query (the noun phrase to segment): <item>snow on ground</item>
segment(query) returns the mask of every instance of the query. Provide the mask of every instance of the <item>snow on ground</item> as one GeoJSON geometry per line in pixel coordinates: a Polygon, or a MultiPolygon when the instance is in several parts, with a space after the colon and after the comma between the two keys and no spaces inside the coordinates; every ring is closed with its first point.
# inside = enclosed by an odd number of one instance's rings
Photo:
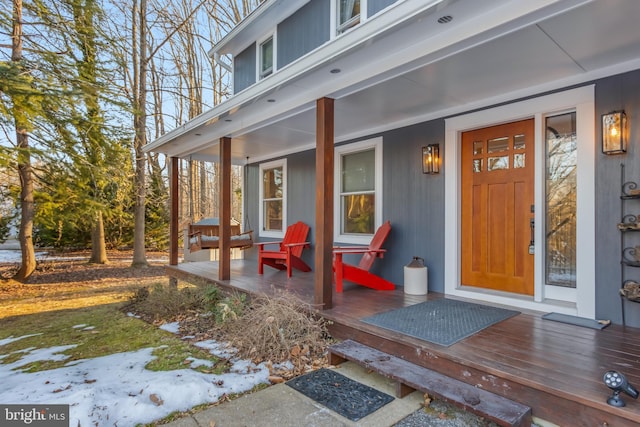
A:
{"type": "Polygon", "coordinates": [[[166,323],[162,324],[159,328],[166,331],[176,334],[179,332],[179,322],[173,322],[169,323],[166,323]]]}
{"type": "MultiPolygon", "coordinates": [[[[22,258],[21,251],[18,249],[5,249],[0,246],[0,263],[20,263],[22,258]]],[[[43,261],[84,260],[88,260],[89,256],[50,256],[48,252],[44,251],[37,251],[35,254],[37,260],[43,261]]],[[[147,262],[161,263],[168,262],[168,257],[156,257],[152,258],[147,258],[147,262]]]]}
{"type": "MultiPolygon", "coordinates": [[[[0,263],[20,263],[22,258],[21,251],[19,250],[12,250],[2,249],[0,252],[0,263]]],[[[37,251],[35,254],[37,260],[48,261],[71,260],[80,260],[87,259],[87,257],[65,257],[49,256],[48,252],[37,251]]]]}
{"type": "MultiPolygon", "coordinates": [[[[4,404],[70,404],[70,425],[88,426],[92,425],[109,426],[135,425],[139,423],[148,423],[162,418],[175,411],[185,411],[199,404],[216,402],[225,394],[246,392],[261,383],[268,383],[269,369],[262,364],[257,366],[247,360],[234,360],[230,373],[219,375],[201,373],[189,368],[171,371],[155,372],[144,368],[154,357],[151,348],[70,362],[61,368],[31,373],[24,371],[25,365],[34,361],[55,360],[64,360],[68,357],[60,353],[73,346],[60,346],[46,349],[29,348],[19,352],[23,354],[20,359],[11,363],[0,364],[0,401],[4,404]]],[[[226,348],[210,340],[200,346],[219,353],[226,348]]],[[[208,365],[209,361],[193,359],[190,367],[208,365]]],[[[26,337],[0,339],[0,345],[26,337]]],[[[0,355],[1,360],[9,355],[0,355]]]]}

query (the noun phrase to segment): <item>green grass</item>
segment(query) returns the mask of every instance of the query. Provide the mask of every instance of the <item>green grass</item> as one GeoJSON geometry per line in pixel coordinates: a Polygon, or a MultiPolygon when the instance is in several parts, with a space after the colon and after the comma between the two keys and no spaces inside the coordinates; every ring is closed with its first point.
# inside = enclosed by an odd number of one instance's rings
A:
{"type": "Polygon", "coordinates": [[[7,355],[0,363],[13,363],[23,355],[19,351],[31,348],[47,348],[57,346],[76,345],[62,352],[70,357],[63,361],[42,361],[20,367],[31,372],[58,368],[72,361],[137,350],[151,347],[156,348],[153,353],[156,358],[147,365],[148,369],[158,371],[182,369],[189,365],[184,361],[189,357],[208,360],[214,363],[214,368],[200,367],[196,369],[202,372],[213,373],[223,373],[228,365],[205,350],[186,343],[173,334],[162,330],[139,319],[125,315],[119,309],[119,303],[79,309],[48,312],[13,317],[0,320],[0,339],[23,336],[33,334],[40,334],[0,346],[0,355],[7,355]],[[87,325],[83,327],[74,327],[78,325],[87,325]]]}

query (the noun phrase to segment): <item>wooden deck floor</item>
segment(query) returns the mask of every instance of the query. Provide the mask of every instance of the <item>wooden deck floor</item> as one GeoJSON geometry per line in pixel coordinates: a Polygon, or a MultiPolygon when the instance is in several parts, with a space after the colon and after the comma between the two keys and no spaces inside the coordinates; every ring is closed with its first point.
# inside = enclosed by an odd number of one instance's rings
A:
{"type": "MultiPolygon", "coordinates": [[[[533,416],[563,426],[640,426],[640,402],[622,394],[627,406],[622,408],[611,407],[606,401],[611,392],[602,381],[603,373],[612,369],[622,372],[634,386],[640,387],[640,329],[613,325],[601,331],[544,320],[539,312],[527,311],[490,327],[449,347],[445,347],[396,333],[364,323],[359,319],[373,314],[414,304],[444,295],[431,293],[427,296],[409,296],[400,291],[375,291],[355,286],[340,294],[334,294],[332,309],[321,312],[324,317],[332,321],[331,334],[338,339],[352,339],[454,378],[518,401],[531,407],[533,416]]],[[[257,275],[256,262],[232,261],[231,281],[217,281],[217,262],[198,262],[167,266],[167,275],[189,281],[206,281],[252,294],[271,293],[277,290],[289,290],[309,302],[313,301],[313,273],[296,272],[289,280],[284,273],[267,268],[263,276],[257,275]]]]}

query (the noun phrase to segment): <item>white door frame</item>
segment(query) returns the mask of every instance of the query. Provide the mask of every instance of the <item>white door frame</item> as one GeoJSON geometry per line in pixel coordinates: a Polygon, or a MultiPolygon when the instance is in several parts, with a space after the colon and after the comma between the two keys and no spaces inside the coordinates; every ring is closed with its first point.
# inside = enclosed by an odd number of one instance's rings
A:
{"type": "Polygon", "coordinates": [[[594,85],[582,87],[475,112],[445,120],[444,174],[445,178],[445,294],[541,311],[552,311],[595,319],[595,110],[594,85]],[[460,155],[461,132],[534,117],[535,121],[535,226],[534,297],[492,291],[460,286],[461,256],[460,239],[461,221],[460,207],[461,187],[460,155]],[[544,285],[544,228],[544,186],[545,174],[544,119],[546,115],[569,111],[574,109],[577,114],[577,138],[578,142],[577,165],[577,289],[562,288],[544,285]]]}

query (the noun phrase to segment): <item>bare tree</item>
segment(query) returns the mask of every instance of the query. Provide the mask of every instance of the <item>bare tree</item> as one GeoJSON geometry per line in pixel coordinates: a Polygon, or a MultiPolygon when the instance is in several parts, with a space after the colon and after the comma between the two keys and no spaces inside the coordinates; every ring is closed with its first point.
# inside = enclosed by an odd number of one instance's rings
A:
{"type": "MultiPolygon", "coordinates": [[[[204,95],[204,79],[203,71],[211,65],[206,53],[212,44],[258,4],[258,0],[232,0],[211,2],[206,0],[183,0],[179,2],[164,2],[160,0],[135,0],[131,3],[113,0],[130,20],[127,29],[128,44],[118,46],[122,49],[125,92],[132,108],[134,135],[132,150],[135,160],[135,207],[134,216],[135,226],[133,250],[133,266],[147,265],[145,251],[145,226],[146,198],[148,189],[146,173],[156,174],[152,180],[157,184],[161,182],[162,167],[158,157],[147,157],[142,150],[148,139],[149,111],[153,112],[154,127],[157,138],[164,132],[166,115],[162,106],[170,102],[165,98],[173,98],[174,122],[177,126],[201,113],[210,102],[219,101],[220,95],[215,93],[216,87],[225,87],[212,76],[212,85],[206,93],[214,93],[209,102],[204,95]],[[216,28],[209,33],[217,35],[217,39],[202,39],[206,25],[216,28]],[[152,93],[155,104],[152,109],[148,104],[147,93],[152,93]],[[148,89],[148,83],[162,87],[154,86],[148,89]]],[[[190,198],[194,203],[191,210],[192,215],[204,215],[207,202],[203,197],[203,189],[211,185],[207,178],[211,171],[200,165],[189,167],[193,188],[198,188],[200,196],[194,194],[190,198]]],[[[121,21],[112,26],[122,33],[121,21]]]]}

